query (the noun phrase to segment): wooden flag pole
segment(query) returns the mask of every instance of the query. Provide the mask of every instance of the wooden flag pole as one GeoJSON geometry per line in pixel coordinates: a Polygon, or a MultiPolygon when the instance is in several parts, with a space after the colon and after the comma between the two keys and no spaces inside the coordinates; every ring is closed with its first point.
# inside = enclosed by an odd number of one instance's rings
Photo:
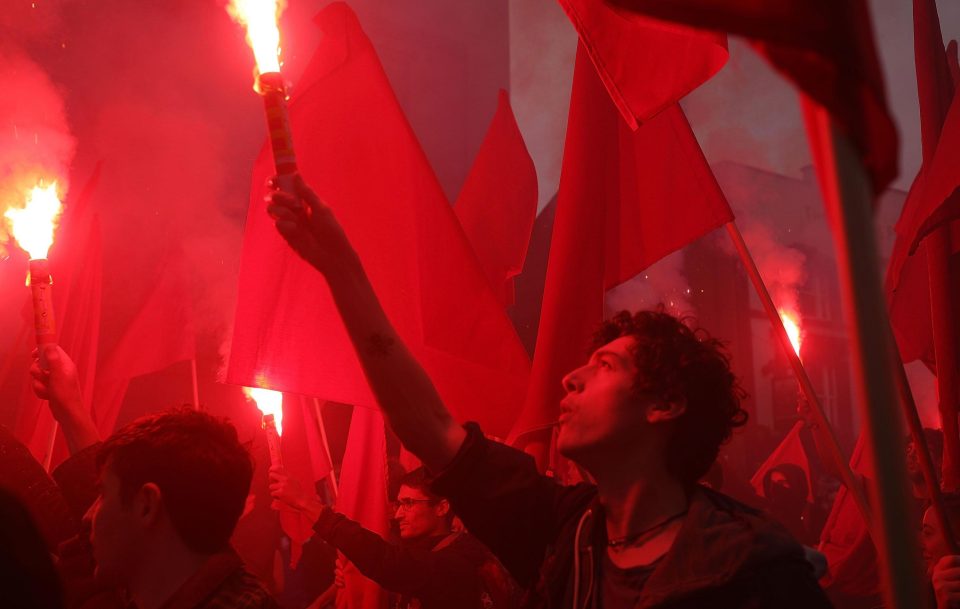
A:
{"type": "Polygon", "coordinates": [[[47,472],[51,471],[53,452],[56,443],[56,439],[59,429],[59,425],[58,421],[54,420],[52,426],[48,439],[43,461],[43,467],[47,472]]]}
{"type": "Polygon", "coordinates": [[[332,455],[329,446],[327,434],[325,429],[325,425],[322,416],[322,409],[318,398],[313,398],[314,410],[324,450],[331,469],[329,475],[334,501],[338,496],[338,483],[334,469],[332,455]]]}
{"type": "Polygon", "coordinates": [[[862,485],[850,467],[848,458],[844,455],[831,425],[825,413],[802,363],[792,345],[782,320],[756,265],[754,260],[735,222],[728,222],[725,227],[762,304],[780,345],[790,364],[801,390],[811,407],[811,411],[816,423],[824,433],[822,437],[826,440],[826,447],[835,468],[855,502],[868,525],[872,524],[869,508],[862,485]]]}
{"type": "Polygon", "coordinates": [[[890,327],[880,282],[873,221],[871,184],[851,142],[837,127],[824,109],[804,98],[805,121],[824,200],[833,229],[847,321],[851,333],[854,385],[863,423],[863,433],[875,467],[871,481],[874,500],[874,538],[881,564],[881,580],[886,581],[886,606],[892,609],[924,607],[927,590],[921,582],[920,557],[905,488],[909,488],[902,445],[904,436],[894,401],[897,394],[891,367],[890,327]]]}

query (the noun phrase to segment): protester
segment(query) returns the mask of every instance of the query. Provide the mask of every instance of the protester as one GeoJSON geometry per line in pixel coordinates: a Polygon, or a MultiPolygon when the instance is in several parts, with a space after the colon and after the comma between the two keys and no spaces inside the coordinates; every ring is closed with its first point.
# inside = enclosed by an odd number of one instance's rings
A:
{"type": "Polygon", "coordinates": [[[495,558],[471,534],[453,531],[454,515],[447,500],[438,497],[429,490],[426,472],[421,468],[401,477],[394,517],[399,528],[400,543],[392,543],[324,505],[315,493],[307,492],[279,467],[271,470],[271,491],[274,498],[302,511],[315,520],[314,530],[319,537],[339,550],[366,576],[385,589],[400,594],[393,606],[399,609],[482,609],[508,609],[516,604],[514,586],[495,558]]]}
{"type": "MultiPolygon", "coordinates": [[[[932,509],[928,508],[924,513],[920,537],[922,552],[936,601],[936,609],[960,609],[960,556],[952,554],[932,509]]],[[[948,523],[955,537],[960,531],[960,493],[944,494],[944,506],[948,523]]]]}
{"type": "Polygon", "coordinates": [[[768,470],[763,478],[763,490],[768,512],[791,533],[798,542],[814,548],[818,542],[822,520],[815,517],[815,506],[808,501],[809,485],[806,472],[800,466],[790,463],[782,463],[768,470]]]}
{"type": "MultiPolygon", "coordinates": [[[[879,571],[879,558],[867,524],[854,502],[844,498],[846,493],[842,492],[837,495],[833,508],[822,533],[819,549],[828,560],[828,573],[820,582],[837,609],[873,609],[883,604],[883,592],[879,571]]],[[[911,487],[907,492],[912,501],[910,512],[915,530],[919,530],[921,517],[928,504],[928,492],[912,437],[904,441],[904,455],[911,487]]],[[[809,417],[809,411],[801,407],[798,411],[813,433],[814,443],[820,459],[829,472],[842,481],[836,469],[837,465],[830,457],[822,431],[809,417]]],[[[931,453],[935,471],[940,472],[943,452],[943,435],[938,429],[924,429],[924,436],[931,453]]],[[[869,481],[860,474],[861,487],[866,490],[869,481]]]]}
{"type": "Polygon", "coordinates": [[[398,437],[436,476],[432,490],[448,499],[469,530],[487,545],[528,591],[527,607],[694,607],[830,607],[798,545],[780,526],[725,496],[696,484],[715,461],[720,446],[747,417],[740,404],[743,395],[719,342],[663,312],[622,313],[602,327],[589,361],[562,380],[568,394],[561,403],[558,450],[586,470],[597,483],[566,487],[538,473],[529,455],[485,438],[475,423],[462,427],[454,421],[432,383],[389,322],[355,252],[329,208],[298,177],[293,193],[272,189],[269,210],[280,233],[299,254],[324,275],[375,396],[398,437]]]}
{"type": "Polygon", "coordinates": [[[228,422],[201,412],[183,408],[141,417],[117,431],[102,443],[97,441],[96,427],[83,407],[74,364],[57,345],[44,350],[45,367],[37,359],[31,369],[36,394],[49,402],[73,454],[58,470],[57,477],[79,487],[86,486],[90,505],[84,520],[86,531],[64,545],[62,570],[70,607],[123,607],[130,601],[139,609],[274,609],[277,605],[229,547],[229,539],[244,508],[250,485],[253,467],[250,456],[238,440],[235,428],[228,422]],[[98,489],[88,482],[98,478],[98,489]]]}

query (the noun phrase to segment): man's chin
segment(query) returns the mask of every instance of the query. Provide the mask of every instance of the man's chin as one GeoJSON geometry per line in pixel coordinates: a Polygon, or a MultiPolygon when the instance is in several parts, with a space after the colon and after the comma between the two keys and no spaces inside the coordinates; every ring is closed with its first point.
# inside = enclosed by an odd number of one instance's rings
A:
{"type": "Polygon", "coordinates": [[[575,438],[568,436],[570,435],[565,436],[562,431],[557,438],[557,452],[567,459],[576,461],[578,455],[582,453],[582,448],[575,438]]]}

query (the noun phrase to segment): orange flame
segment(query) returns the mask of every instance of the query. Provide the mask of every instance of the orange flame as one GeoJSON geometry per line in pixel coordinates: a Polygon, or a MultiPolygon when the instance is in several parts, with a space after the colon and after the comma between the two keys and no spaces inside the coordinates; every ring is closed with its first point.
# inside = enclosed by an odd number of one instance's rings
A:
{"type": "Polygon", "coordinates": [[[246,396],[253,401],[264,416],[273,414],[278,435],[282,435],[282,420],[283,416],[282,405],[282,400],[283,394],[280,392],[263,388],[254,388],[244,387],[243,390],[246,396]]]}
{"type": "Polygon", "coordinates": [[[9,208],[4,214],[10,226],[10,232],[20,247],[27,252],[31,259],[45,259],[54,239],[54,233],[63,207],[57,193],[57,182],[53,183],[46,187],[40,185],[34,186],[28,195],[24,208],[9,208]]]}
{"type": "Polygon", "coordinates": [[[778,310],[779,314],[790,341],[796,354],[799,356],[802,342],[801,332],[799,324],[799,316],[794,313],[789,313],[784,310],[778,310]]]}
{"type": "Polygon", "coordinates": [[[231,0],[226,9],[231,17],[238,23],[247,29],[247,41],[254,53],[259,74],[271,72],[280,72],[279,50],[280,52],[278,19],[285,7],[285,0],[231,0]]]}

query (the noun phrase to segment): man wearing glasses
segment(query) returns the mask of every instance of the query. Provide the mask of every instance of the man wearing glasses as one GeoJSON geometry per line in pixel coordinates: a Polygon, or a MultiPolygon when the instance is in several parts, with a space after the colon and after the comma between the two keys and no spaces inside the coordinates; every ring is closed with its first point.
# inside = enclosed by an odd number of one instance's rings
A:
{"type": "Polygon", "coordinates": [[[472,536],[453,527],[454,515],[447,500],[429,492],[426,472],[421,467],[402,477],[394,508],[394,518],[399,530],[400,543],[392,543],[324,505],[316,495],[306,492],[281,470],[271,470],[271,492],[273,497],[302,511],[315,519],[314,530],[317,536],[339,550],[367,577],[385,589],[399,595],[393,606],[399,609],[508,609],[513,606],[513,586],[504,570],[489,551],[472,536]]]}

